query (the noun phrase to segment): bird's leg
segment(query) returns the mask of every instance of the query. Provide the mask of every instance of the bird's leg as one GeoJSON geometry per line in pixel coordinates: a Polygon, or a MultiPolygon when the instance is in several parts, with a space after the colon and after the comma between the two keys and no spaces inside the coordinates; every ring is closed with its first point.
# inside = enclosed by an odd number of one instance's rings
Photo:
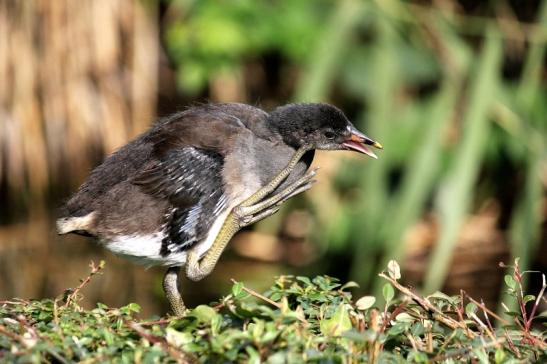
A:
{"type": "Polygon", "coordinates": [[[289,199],[311,188],[314,182],[315,181],[310,181],[305,184],[297,188],[291,188],[292,191],[290,191],[286,194],[283,192],[273,197],[276,197],[276,199],[271,198],[268,200],[272,200],[270,207],[263,207],[263,209],[253,215],[246,215],[241,218],[240,227],[243,227],[251,225],[258,221],[262,220],[276,213],[280,208],[283,203],[289,199]]]}
{"type": "Polygon", "coordinates": [[[184,312],[186,308],[178,289],[178,276],[180,271],[180,267],[169,267],[164,276],[163,281],[163,288],[167,299],[170,305],[172,312],[177,316],[183,316],[184,312]]]}
{"type": "Polygon", "coordinates": [[[277,175],[265,186],[260,189],[244,201],[238,206],[245,207],[253,205],[261,201],[275,190],[290,174],[294,169],[297,164],[301,158],[310,148],[304,147],[300,147],[295,153],[291,159],[286,167],[277,175]]]}
{"type": "Polygon", "coordinates": [[[281,203],[280,204],[272,206],[260,212],[255,215],[252,215],[246,216],[242,218],[240,223],[241,227],[245,227],[251,225],[268,217],[271,216],[279,211],[281,203]]]}
{"type": "Polygon", "coordinates": [[[235,212],[239,217],[244,218],[248,217],[274,206],[282,204],[287,200],[296,195],[309,189],[315,181],[313,179],[317,173],[318,167],[307,173],[296,181],[292,183],[282,191],[260,202],[251,205],[241,204],[235,208],[235,212]]]}
{"type": "MultiPolygon", "coordinates": [[[[240,208],[247,207],[252,207],[258,203],[275,190],[291,173],[301,158],[308,150],[305,146],[296,151],[286,167],[265,186],[256,192],[231,211],[224,222],[211,247],[206,253],[204,257],[200,260],[199,254],[196,248],[191,249],[188,253],[186,265],[186,275],[191,280],[197,281],[202,279],[212,271],[226,246],[235,233],[241,228],[249,224],[244,221],[246,212],[248,217],[260,213],[260,209],[247,211],[236,211],[240,208]]],[[[299,190],[299,187],[303,187],[310,183],[312,176],[304,182],[302,178],[293,183],[280,193],[273,198],[267,199],[270,203],[261,206],[264,211],[270,214],[275,213],[276,209],[267,209],[284,199],[283,197],[289,198],[292,193],[297,191],[301,192],[310,187],[299,190]],[[277,198],[278,195],[282,198],[277,198]]]]}
{"type": "Polygon", "coordinates": [[[200,261],[199,253],[195,247],[189,250],[186,265],[186,275],[190,280],[199,281],[209,274],[214,268],[227,244],[233,236],[240,228],[239,224],[233,212],[230,212],[223,224],[211,247],[200,261]]]}

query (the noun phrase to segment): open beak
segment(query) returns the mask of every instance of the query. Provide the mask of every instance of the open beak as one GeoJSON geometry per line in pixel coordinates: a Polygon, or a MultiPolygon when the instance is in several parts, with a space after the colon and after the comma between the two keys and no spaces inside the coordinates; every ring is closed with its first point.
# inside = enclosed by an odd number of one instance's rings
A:
{"type": "Polygon", "coordinates": [[[379,143],[370,138],[358,130],[354,127],[350,127],[350,138],[342,144],[347,148],[365,154],[373,158],[377,159],[376,154],[369,148],[365,145],[370,145],[378,149],[383,149],[383,146],[379,143]]]}

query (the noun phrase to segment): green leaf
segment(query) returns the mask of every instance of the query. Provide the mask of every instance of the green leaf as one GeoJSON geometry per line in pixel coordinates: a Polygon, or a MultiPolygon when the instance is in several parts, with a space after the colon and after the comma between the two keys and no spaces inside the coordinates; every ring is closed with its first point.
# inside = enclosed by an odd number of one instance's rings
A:
{"type": "Polygon", "coordinates": [[[423,363],[429,363],[429,359],[426,353],[413,351],[413,352],[410,353],[408,357],[408,362],[423,363]]]}
{"type": "Polygon", "coordinates": [[[528,302],[533,301],[537,298],[533,295],[527,295],[523,297],[523,303],[526,304],[528,302]]]}
{"type": "Polygon", "coordinates": [[[356,304],[357,309],[362,310],[366,310],[372,307],[376,301],[376,298],[373,296],[364,296],[362,297],[356,301],[355,306],[356,304]]]}
{"type": "Polygon", "coordinates": [[[256,350],[255,348],[251,346],[247,346],[245,349],[249,356],[248,363],[251,364],[260,364],[261,362],[260,355],[256,350]]]}
{"type": "Polygon", "coordinates": [[[180,347],[186,344],[191,343],[195,340],[192,334],[187,332],[181,332],[170,327],[169,327],[167,328],[166,329],[166,339],[168,343],[176,347],[180,347]]]}
{"type": "Polygon", "coordinates": [[[387,303],[389,303],[394,297],[395,292],[391,284],[390,283],[386,283],[383,287],[383,291],[382,289],[383,296],[387,303]]]}
{"type": "Polygon", "coordinates": [[[321,331],[324,335],[335,336],[340,336],[344,332],[350,330],[352,326],[346,304],[340,304],[334,313],[331,318],[321,321],[320,326],[321,331]]]}
{"type": "Polygon", "coordinates": [[[473,351],[479,360],[481,364],[488,364],[489,362],[488,354],[486,352],[484,348],[478,348],[474,350],[473,351]]]}
{"type": "Polygon", "coordinates": [[[299,276],[295,278],[300,282],[304,283],[305,286],[311,286],[313,285],[311,281],[308,277],[303,276],[299,276]]]}
{"type": "Polygon", "coordinates": [[[439,291],[437,291],[432,294],[427,296],[428,299],[434,299],[446,301],[451,304],[456,304],[457,301],[458,303],[458,298],[456,297],[452,297],[439,291]]]}
{"type": "Polygon", "coordinates": [[[132,312],[139,313],[141,309],[141,306],[136,303],[130,303],[124,307],[129,311],[127,312],[132,312]]]}
{"type": "Polygon", "coordinates": [[[232,294],[235,298],[236,297],[242,292],[244,285],[242,282],[236,282],[232,287],[232,294]]]}
{"type": "Polygon", "coordinates": [[[504,278],[505,283],[509,288],[514,290],[516,287],[516,282],[512,276],[510,275],[505,275],[504,278]]]}
{"type": "Polygon", "coordinates": [[[204,305],[200,305],[191,311],[190,315],[197,318],[200,322],[209,323],[211,322],[213,318],[217,315],[216,311],[212,308],[208,306],[204,305]]]}
{"type": "Polygon", "coordinates": [[[468,316],[470,316],[476,312],[477,310],[477,306],[473,303],[468,303],[465,308],[465,311],[468,316]]]}
{"type": "Polygon", "coordinates": [[[495,353],[495,362],[496,364],[500,364],[504,361],[505,357],[506,356],[504,351],[502,348],[498,348],[495,353]]]}
{"type": "Polygon", "coordinates": [[[395,317],[396,321],[403,322],[407,323],[414,322],[416,319],[409,314],[404,312],[403,312],[399,314],[395,317]]]}

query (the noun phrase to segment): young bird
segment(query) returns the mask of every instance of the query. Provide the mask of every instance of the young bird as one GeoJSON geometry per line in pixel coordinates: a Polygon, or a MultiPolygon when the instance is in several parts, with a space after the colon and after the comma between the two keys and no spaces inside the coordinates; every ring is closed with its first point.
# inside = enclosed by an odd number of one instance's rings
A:
{"type": "Polygon", "coordinates": [[[367,145],[381,148],[380,144],[358,131],[339,109],[327,104],[317,103],[291,104],[276,108],[269,114],[256,107],[234,103],[195,106],[161,120],[144,133],[115,152],[94,170],[72,198],[68,200],[57,223],[59,234],[73,233],[97,238],[98,242],[114,253],[147,266],[160,265],[169,267],[163,281],[163,287],[174,314],[183,315],[185,307],[178,289],[178,273],[183,265],[187,277],[192,280],[200,280],[212,271],[229,240],[239,229],[273,214],[289,198],[310,188],[317,171],[308,169],[313,159],[315,149],[328,150],[353,150],[377,158],[367,145]]]}

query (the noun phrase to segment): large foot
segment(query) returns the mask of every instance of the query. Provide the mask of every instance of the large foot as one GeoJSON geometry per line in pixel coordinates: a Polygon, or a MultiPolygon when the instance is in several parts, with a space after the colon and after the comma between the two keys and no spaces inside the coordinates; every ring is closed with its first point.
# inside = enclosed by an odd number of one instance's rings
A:
{"type": "Polygon", "coordinates": [[[163,288],[173,314],[180,317],[184,315],[186,308],[178,289],[178,275],[181,267],[170,267],[165,274],[163,280],[163,288]]]}
{"type": "Polygon", "coordinates": [[[242,204],[234,209],[234,213],[239,224],[240,228],[250,225],[272,215],[278,211],[282,204],[291,198],[311,188],[315,182],[314,178],[316,175],[318,168],[315,168],[288,186],[277,194],[251,205],[246,205],[242,204]]]}

